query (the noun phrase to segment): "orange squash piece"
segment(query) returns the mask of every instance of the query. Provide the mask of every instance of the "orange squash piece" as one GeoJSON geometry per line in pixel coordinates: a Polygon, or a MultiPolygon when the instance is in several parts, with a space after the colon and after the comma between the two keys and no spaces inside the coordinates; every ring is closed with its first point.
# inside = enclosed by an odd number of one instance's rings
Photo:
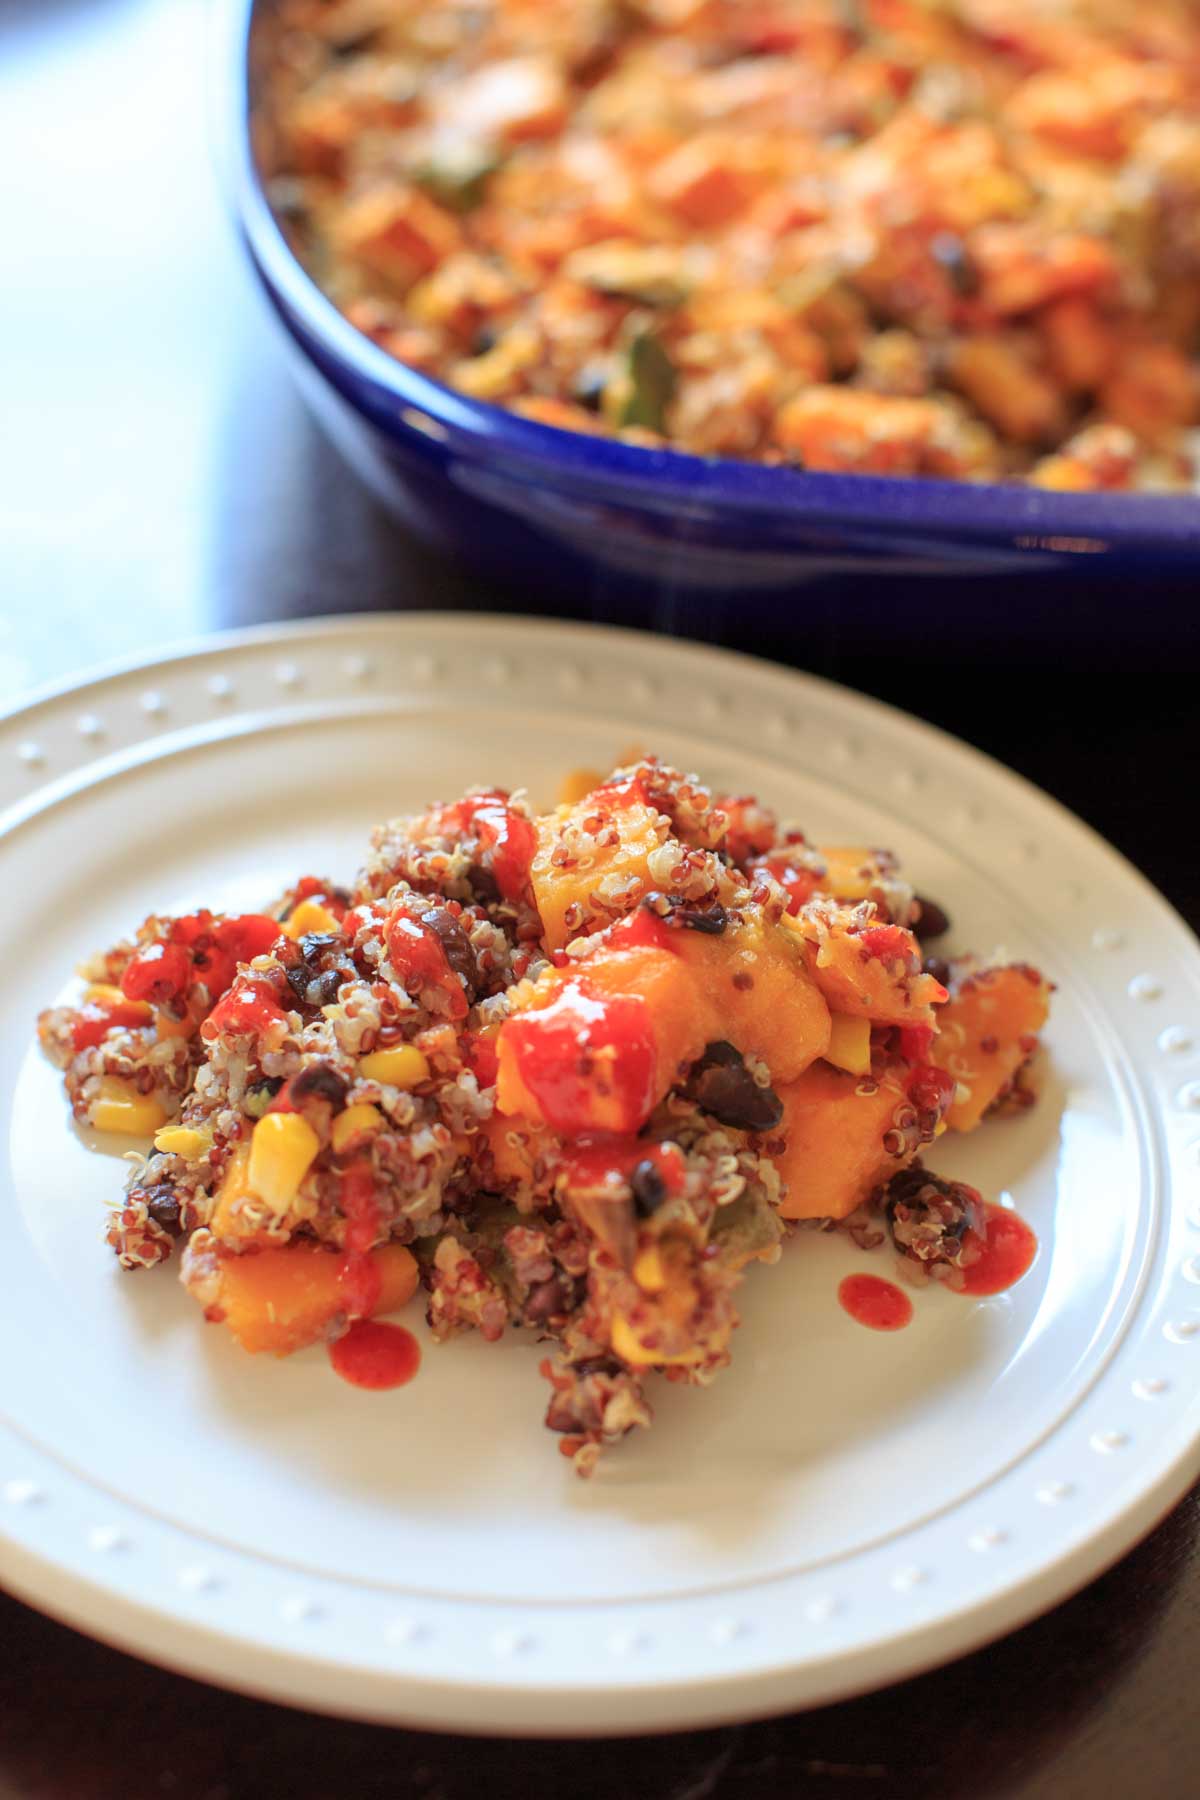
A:
{"type": "Polygon", "coordinates": [[[752,917],[742,925],[715,938],[687,930],[679,933],[679,957],[695,971],[709,1021],[707,1042],[717,1037],[732,1042],[743,1053],[758,1056],[769,1066],[773,1084],[791,1082],[828,1050],[831,1032],[830,1009],[807,971],[804,952],[791,930],[752,917]]]}
{"type": "Polygon", "coordinates": [[[654,809],[636,800],[608,806],[602,797],[591,796],[538,818],[535,825],[538,843],[531,865],[531,883],[547,950],[562,949],[571,939],[610,924],[616,914],[597,901],[606,895],[623,896],[616,911],[628,910],[656,885],[648,871],[647,858],[667,836],[667,828],[654,809]],[[588,836],[586,853],[573,861],[577,841],[572,828],[599,817],[605,819],[601,839],[612,837],[613,842],[594,842],[595,833],[588,836]],[[565,865],[554,861],[556,852],[572,858],[565,865]]]}
{"type": "MultiPolygon", "coordinates": [[[[654,1039],[653,1106],[671,1089],[718,1031],[716,1017],[691,966],[671,950],[639,944],[627,949],[607,950],[539,983],[533,998],[504,1024],[498,1036],[497,1108],[502,1113],[545,1123],[543,1108],[522,1077],[516,1046],[531,1012],[543,1010],[576,984],[600,998],[637,998],[645,1002],[645,1021],[654,1039]]],[[[595,1132],[621,1133],[638,1129],[643,1119],[632,1120],[613,1111],[604,1051],[594,1056],[595,1074],[569,1136],[595,1132]]]]}
{"type": "Polygon", "coordinates": [[[838,912],[815,914],[810,907],[784,923],[803,942],[807,970],[833,1012],[868,1018],[874,1025],[929,1026],[937,1023],[933,1007],[943,999],[945,991],[933,976],[920,973],[920,950],[908,929],[884,923],[851,932],[838,912]]]}
{"type": "Polygon", "coordinates": [[[1047,1018],[1051,985],[1030,965],[1015,964],[977,971],[963,980],[947,1003],[938,1009],[938,1031],[930,1052],[931,1060],[958,1080],[958,1094],[947,1115],[948,1127],[962,1132],[976,1129],[986,1112],[1036,1046],[1036,1039],[1047,1018]]]}
{"type": "Polygon", "coordinates": [[[844,1218],[866,1199],[876,1185],[888,1179],[908,1158],[888,1152],[883,1139],[894,1127],[896,1111],[906,1104],[905,1090],[895,1073],[885,1074],[876,1084],[818,1062],[794,1082],[778,1090],[785,1111],[777,1134],[786,1137],[786,1147],[774,1160],[786,1187],[779,1213],[787,1219],[844,1218]]]}
{"type": "Polygon", "coordinates": [[[526,1186],[533,1183],[537,1158],[556,1141],[548,1135],[543,1127],[527,1119],[493,1112],[481,1126],[477,1138],[478,1148],[490,1152],[487,1178],[483,1184],[486,1191],[526,1186]]]}
{"type": "MultiPolygon", "coordinates": [[[[244,1350],[252,1353],[269,1352],[281,1357],[319,1340],[346,1303],[340,1279],[343,1256],[314,1243],[296,1242],[285,1247],[237,1253],[216,1249],[218,1283],[215,1293],[206,1289],[206,1318],[224,1324],[244,1350]]],[[[418,1284],[418,1267],[408,1248],[388,1243],[369,1253],[382,1282],[373,1314],[396,1311],[411,1298],[418,1284]]]]}
{"type": "Polygon", "coordinates": [[[893,869],[890,859],[886,862],[877,851],[863,847],[828,846],[820,845],[817,851],[826,864],[826,872],[817,883],[818,889],[833,896],[842,903],[854,904],[866,899],[891,876],[893,869]]]}

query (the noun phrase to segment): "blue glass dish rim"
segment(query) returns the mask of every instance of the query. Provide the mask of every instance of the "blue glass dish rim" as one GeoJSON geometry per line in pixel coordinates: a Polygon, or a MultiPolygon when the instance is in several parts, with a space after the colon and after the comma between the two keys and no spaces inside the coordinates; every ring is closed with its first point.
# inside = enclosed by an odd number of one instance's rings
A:
{"type": "Polygon", "coordinates": [[[814,471],[641,447],[538,423],[489,403],[475,400],[399,362],[350,324],[312,279],[289,246],[266,194],[253,149],[250,56],[252,26],[265,0],[223,0],[215,100],[222,167],[236,215],[260,275],[296,321],[372,397],[373,411],[446,439],[456,450],[500,456],[510,470],[518,463],[527,475],[620,491],[637,507],[673,505],[710,514],[791,516],[800,522],[825,521],[914,535],[960,535],[965,549],[974,538],[1004,535],[1035,550],[1195,545],[1200,556],[1200,494],[1067,493],[1010,484],[985,484],[814,471]]]}

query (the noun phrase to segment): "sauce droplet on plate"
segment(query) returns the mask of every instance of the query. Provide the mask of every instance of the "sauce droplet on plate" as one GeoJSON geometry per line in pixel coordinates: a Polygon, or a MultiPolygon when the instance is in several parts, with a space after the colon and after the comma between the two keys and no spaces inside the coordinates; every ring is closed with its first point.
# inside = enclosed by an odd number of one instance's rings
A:
{"type": "Polygon", "coordinates": [[[1037,1252],[1038,1240],[1032,1228],[1014,1212],[989,1202],[986,1207],[986,1236],[981,1257],[965,1271],[961,1292],[970,1296],[984,1296],[1003,1292],[1017,1283],[1027,1272],[1037,1252]]]}
{"type": "Polygon", "coordinates": [[[855,1321],[873,1330],[892,1331],[906,1326],[914,1315],[910,1297],[895,1283],[871,1274],[853,1274],[843,1279],[838,1288],[839,1303],[855,1321]]]}
{"type": "Polygon", "coordinates": [[[367,1319],[353,1321],[346,1333],[329,1347],[330,1361],[336,1373],[351,1384],[365,1389],[378,1391],[406,1385],[417,1372],[420,1362],[420,1347],[414,1335],[404,1327],[367,1319]]]}

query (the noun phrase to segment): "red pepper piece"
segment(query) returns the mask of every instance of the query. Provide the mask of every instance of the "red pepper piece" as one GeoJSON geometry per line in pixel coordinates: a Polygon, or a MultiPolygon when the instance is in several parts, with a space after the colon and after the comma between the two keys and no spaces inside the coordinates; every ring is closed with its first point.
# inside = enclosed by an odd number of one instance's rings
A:
{"type": "Polygon", "coordinates": [[[933,1026],[906,1026],[899,1029],[899,1051],[902,1058],[909,1063],[916,1064],[926,1063],[935,1034],[933,1026]]]}
{"type": "Polygon", "coordinates": [[[859,941],[870,957],[889,962],[899,959],[906,960],[917,955],[914,937],[906,928],[893,924],[869,927],[862,931],[859,941]]]}
{"type": "Polygon", "coordinates": [[[463,1048],[467,1065],[474,1074],[481,1088],[495,1087],[498,1074],[498,1060],[494,1036],[470,1032],[463,1035],[463,1048]]]}
{"type": "Polygon", "coordinates": [[[639,906],[635,911],[617,922],[610,928],[608,938],[614,949],[656,948],[678,953],[679,933],[648,907],[639,906]]]}
{"type": "Polygon", "coordinates": [[[265,914],[228,915],[217,922],[214,935],[220,947],[235,956],[237,962],[248,962],[270,950],[282,934],[280,923],[265,914]]]}
{"type": "Polygon", "coordinates": [[[475,821],[480,843],[491,852],[490,869],[502,897],[514,903],[522,900],[528,887],[531,865],[537,845],[536,833],[531,822],[502,803],[490,801],[478,808],[475,821]]]}
{"type": "Polygon", "coordinates": [[[587,798],[588,805],[594,804],[601,810],[615,811],[637,804],[650,807],[650,798],[640,777],[634,776],[620,782],[605,783],[593,790],[587,798]]]}
{"type": "Polygon", "coordinates": [[[99,1044],[111,1028],[146,1025],[150,1017],[144,1003],[128,1000],[107,1005],[92,1001],[86,1003],[76,1016],[70,1028],[73,1048],[76,1053],[99,1044]]]}
{"type": "Polygon", "coordinates": [[[767,856],[750,862],[749,867],[751,875],[756,868],[764,868],[782,886],[788,896],[787,912],[795,917],[817,890],[819,883],[817,872],[809,868],[795,866],[782,857],[767,856]]]}
{"type": "Polygon", "coordinates": [[[408,991],[415,992],[426,986],[437,986],[449,997],[449,1017],[456,1019],[464,1017],[468,1010],[468,1002],[460,982],[452,970],[442,943],[436,934],[399,907],[389,915],[384,932],[389,956],[398,978],[408,991]]]}
{"type": "Polygon", "coordinates": [[[192,978],[192,960],[186,949],[169,941],[149,944],[138,951],[127,965],[121,977],[121,989],[128,1000],[160,1007],[170,1005],[183,1008],[192,978]]]}
{"type": "Polygon", "coordinates": [[[275,1023],[286,1021],[286,1015],[269,985],[241,975],[201,1025],[201,1033],[210,1043],[219,1035],[257,1035],[275,1023]]]}
{"type": "Polygon", "coordinates": [[[726,814],[728,822],[723,847],[736,863],[743,864],[756,855],[763,855],[774,847],[777,841],[777,826],[773,816],[765,811],[754,796],[723,796],[716,799],[716,806],[726,814]],[[753,812],[763,815],[755,822],[751,824],[749,816],[753,812]]]}
{"type": "Polygon", "coordinates": [[[563,1136],[576,1137],[598,1130],[618,1135],[636,1132],[647,1119],[656,1099],[656,1048],[648,1007],[639,995],[602,996],[589,992],[581,981],[568,984],[548,1007],[508,1019],[501,1034],[512,1049],[518,1073],[546,1122],[563,1136]]]}

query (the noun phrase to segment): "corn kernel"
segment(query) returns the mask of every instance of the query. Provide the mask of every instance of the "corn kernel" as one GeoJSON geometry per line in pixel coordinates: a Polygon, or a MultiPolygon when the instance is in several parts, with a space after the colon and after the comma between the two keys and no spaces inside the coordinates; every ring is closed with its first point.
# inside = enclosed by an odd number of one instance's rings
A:
{"type": "Polygon", "coordinates": [[[119,986],[102,983],[94,983],[87,987],[84,994],[84,1003],[105,1007],[130,1005],[119,986]]]}
{"type": "Polygon", "coordinates": [[[155,1026],[158,1038],[162,1040],[174,1037],[186,1038],[192,1035],[196,1022],[189,1008],[181,1019],[176,1018],[164,1009],[160,1008],[154,1011],[155,1026]]]}
{"type": "Polygon", "coordinates": [[[206,1155],[212,1146],[212,1137],[210,1132],[196,1128],[180,1126],[165,1126],[155,1134],[154,1148],[158,1151],[179,1156],[188,1161],[195,1161],[206,1155]]]}
{"type": "Polygon", "coordinates": [[[368,1103],[358,1103],[350,1106],[337,1116],[331,1129],[331,1146],[339,1154],[358,1138],[373,1135],[384,1127],[385,1119],[377,1107],[368,1103]]]}
{"type": "Polygon", "coordinates": [[[301,1183],[319,1152],[320,1141],[315,1131],[299,1114],[275,1112],[266,1114],[254,1127],[247,1170],[248,1185],[259,1198],[274,1211],[284,1212],[295,1198],[301,1183]]]}
{"type": "Polygon", "coordinates": [[[829,1046],[824,1053],[825,1060],[834,1066],[854,1075],[865,1076],[870,1074],[870,1019],[835,1013],[831,1018],[831,1033],[829,1046]]]}
{"type": "Polygon", "coordinates": [[[330,910],[310,898],[300,902],[282,926],[283,933],[290,938],[297,939],[309,933],[325,934],[339,932],[339,922],[330,910]]]}
{"type": "Polygon", "coordinates": [[[703,1360],[704,1352],[698,1345],[672,1355],[649,1350],[643,1346],[626,1320],[619,1314],[613,1317],[611,1333],[611,1349],[626,1364],[636,1367],[665,1366],[685,1366],[703,1360]]]}
{"type": "Polygon", "coordinates": [[[362,1058],[357,1071],[360,1078],[406,1090],[410,1090],[429,1078],[430,1072],[428,1061],[422,1053],[412,1045],[402,1045],[391,1048],[375,1051],[362,1058]]]}
{"type": "Polygon", "coordinates": [[[663,1291],[669,1282],[662,1255],[657,1245],[648,1246],[639,1253],[633,1264],[632,1272],[634,1280],[643,1291],[653,1294],[663,1291]]]}
{"type": "Polygon", "coordinates": [[[152,1095],[142,1095],[129,1083],[117,1077],[103,1077],[99,1096],[89,1109],[89,1122],[98,1131],[144,1136],[154,1132],[166,1122],[168,1115],[159,1100],[152,1095]]]}

